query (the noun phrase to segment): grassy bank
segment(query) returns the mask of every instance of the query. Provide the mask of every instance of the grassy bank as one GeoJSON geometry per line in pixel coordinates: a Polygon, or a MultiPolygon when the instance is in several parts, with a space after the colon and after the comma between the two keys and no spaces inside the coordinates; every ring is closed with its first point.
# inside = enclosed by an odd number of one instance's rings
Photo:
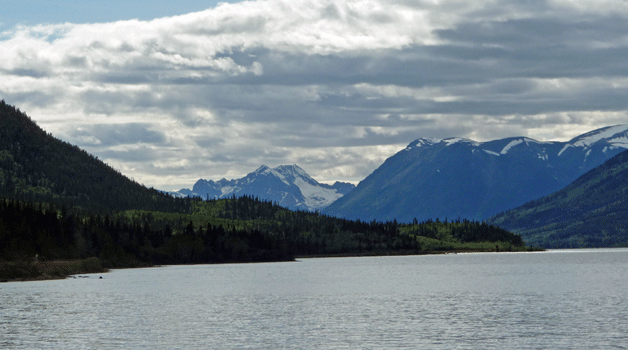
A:
{"type": "Polygon", "coordinates": [[[15,281],[50,280],[51,279],[63,279],[71,275],[91,273],[100,273],[109,271],[103,265],[101,260],[95,257],[86,259],[72,260],[38,261],[37,262],[24,260],[14,261],[0,261],[0,281],[4,282],[15,281]]]}

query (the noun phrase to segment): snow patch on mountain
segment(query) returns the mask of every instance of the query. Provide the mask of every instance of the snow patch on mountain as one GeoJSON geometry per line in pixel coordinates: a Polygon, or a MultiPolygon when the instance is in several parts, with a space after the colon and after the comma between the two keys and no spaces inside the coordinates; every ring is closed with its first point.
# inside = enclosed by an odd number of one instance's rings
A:
{"type": "Polygon", "coordinates": [[[225,187],[221,187],[220,189],[223,197],[230,194],[231,193],[236,191],[240,188],[227,186],[225,187]]]}
{"type": "Polygon", "coordinates": [[[431,146],[440,142],[442,141],[440,139],[432,138],[419,138],[408,145],[405,150],[409,151],[410,150],[414,148],[417,148],[425,146],[431,146]]]}
{"type": "Polygon", "coordinates": [[[525,137],[523,138],[522,138],[526,143],[530,143],[541,144],[550,145],[556,143],[552,141],[540,141],[533,139],[525,137]]]}
{"type": "Polygon", "coordinates": [[[568,149],[569,148],[574,146],[570,144],[567,144],[559,151],[558,156],[561,156],[562,153],[568,149]]]}
{"type": "Polygon", "coordinates": [[[592,151],[590,148],[585,154],[584,158],[586,162],[587,157],[588,158],[592,151]]]}
{"type": "Polygon", "coordinates": [[[263,165],[253,172],[240,179],[229,180],[223,179],[216,182],[209,180],[200,179],[196,183],[193,190],[185,189],[175,192],[169,192],[172,196],[181,197],[191,196],[212,199],[228,198],[235,195],[237,197],[245,195],[255,196],[263,200],[269,200],[291,209],[314,211],[322,209],[341,197],[355,188],[353,184],[337,182],[333,185],[321,184],[315,180],[301,168],[296,165],[284,165],[273,168],[263,165]]]}
{"type": "Polygon", "coordinates": [[[447,145],[445,146],[450,146],[457,143],[469,143],[473,145],[474,146],[478,146],[481,144],[480,143],[469,139],[457,137],[453,137],[455,138],[448,138],[441,141],[442,142],[443,142],[447,145]]]}
{"type": "MultiPolygon", "coordinates": [[[[604,139],[608,139],[611,143],[613,138],[619,134],[624,134],[623,138],[626,138],[628,131],[628,124],[623,125],[619,125],[607,127],[595,130],[588,133],[582,135],[570,141],[569,143],[576,147],[588,147],[597,142],[604,139]]],[[[618,139],[622,138],[620,135],[618,139]]]]}
{"type": "Polygon", "coordinates": [[[511,148],[520,144],[524,143],[524,140],[522,139],[518,139],[520,140],[516,140],[512,141],[505,146],[500,153],[500,154],[504,155],[508,153],[508,152],[511,148]]]}
{"type": "MultiPolygon", "coordinates": [[[[608,147],[628,148],[628,124],[623,125],[619,125],[607,127],[595,130],[592,131],[579,136],[566,143],[560,151],[559,150],[558,156],[562,155],[568,148],[577,147],[587,149],[600,142],[604,142],[609,145],[608,147]]],[[[606,146],[603,152],[606,152],[606,146]]]]}
{"type": "Polygon", "coordinates": [[[615,146],[619,147],[626,148],[628,149],[628,138],[627,136],[623,136],[621,137],[617,137],[609,140],[609,144],[610,143],[615,146]]]}
{"type": "Polygon", "coordinates": [[[336,200],[343,196],[343,194],[337,192],[336,190],[319,186],[314,185],[311,183],[306,181],[302,178],[296,178],[294,183],[299,189],[302,195],[305,199],[304,203],[306,207],[311,208],[322,208],[326,207],[332,203],[336,200]]]}

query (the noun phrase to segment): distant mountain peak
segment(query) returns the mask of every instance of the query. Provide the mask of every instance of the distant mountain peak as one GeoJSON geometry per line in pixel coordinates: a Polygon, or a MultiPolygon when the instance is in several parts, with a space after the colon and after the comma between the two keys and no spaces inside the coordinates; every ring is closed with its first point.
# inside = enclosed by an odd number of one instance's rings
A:
{"type": "Polygon", "coordinates": [[[420,138],[410,143],[407,147],[407,149],[415,148],[425,146],[429,146],[440,142],[441,140],[440,139],[432,138],[420,138]]]}
{"type": "Polygon", "coordinates": [[[272,169],[272,170],[281,174],[285,176],[290,176],[301,177],[309,179],[311,179],[310,175],[304,170],[297,165],[296,164],[294,165],[280,165],[272,169]]]}
{"type": "Polygon", "coordinates": [[[196,182],[192,191],[184,189],[170,194],[177,196],[197,196],[203,198],[225,198],[234,196],[252,195],[264,200],[270,200],[290,209],[311,210],[320,210],[352,190],[355,186],[351,184],[338,182],[333,185],[322,184],[313,179],[310,175],[297,165],[292,165],[281,165],[273,168],[263,165],[254,171],[239,179],[214,181],[202,179],[196,182]]]}
{"type": "Polygon", "coordinates": [[[253,172],[257,173],[261,173],[269,170],[271,169],[269,167],[265,165],[261,165],[261,166],[253,172]]]}
{"type": "Polygon", "coordinates": [[[289,173],[300,174],[300,175],[307,174],[302,168],[295,164],[291,165],[281,165],[276,167],[275,169],[277,170],[284,171],[289,173]]]}

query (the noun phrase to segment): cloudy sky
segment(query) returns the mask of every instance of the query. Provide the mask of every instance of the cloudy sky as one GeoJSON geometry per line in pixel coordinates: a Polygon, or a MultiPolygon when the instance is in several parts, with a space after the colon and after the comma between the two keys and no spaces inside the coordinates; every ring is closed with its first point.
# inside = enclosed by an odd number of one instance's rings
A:
{"type": "Polygon", "coordinates": [[[298,164],[319,181],[360,181],[385,160],[418,137],[465,137],[480,141],[523,135],[539,140],[565,140],[603,126],[628,123],[628,0],[469,1],[409,0],[275,0],[220,3],[213,1],[81,1],[7,0],[0,16],[0,98],[20,108],[47,131],[59,138],[82,147],[135,180],[160,189],[190,188],[196,180],[240,177],[262,165],[298,164]]]}

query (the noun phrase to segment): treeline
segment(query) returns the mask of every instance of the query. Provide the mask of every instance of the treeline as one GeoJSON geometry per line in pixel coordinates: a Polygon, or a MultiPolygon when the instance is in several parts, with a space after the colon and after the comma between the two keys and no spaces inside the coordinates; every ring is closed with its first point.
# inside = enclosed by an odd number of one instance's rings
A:
{"type": "Polygon", "coordinates": [[[420,243],[412,237],[401,233],[397,222],[365,222],[357,220],[348,220],[307,211],[291,211],[269,201],[260,200],[251,196],[234,197],[228,199],[207,201],[210,205],[219,201],[224,204],[224,209],[217,215],[221,218],[256,222],[257,227],[267,232],[273,232],[287,240],[296,255],[368,254],[419,253],[422,249],[420,243]]]}
{"type": "Polygon", "coordinates": [[[458,218],[457,220],[448,222],[446,218],[444,222],[430,220],[432,219],[420,223],[415,219],[412,225],[405,229],[408,234],[437,239],[441,240],[451,238],[458,240],[462,243],[473,242],[506,242],[518,247],[525,245],[521,236],[495,226],[482,222],[472,221],[458,218]]]}
{"type": "Polygon", "coordinates": [[[38,257],[42,259],[73,259],[97,256],[112,266],[134,266],[146,264],[210,263],[277,261],[292,260],[297,255],[420,253],[421,247],[416,239],[400,233],[396,223],[368,223],[344,220],[308,212],[294,212],[271,203],[248,197],[206,202],[196,201],[197,209],[222,206],[221,214],[215,219],[204,217],[205,225],[195,224],[194,218],[199,216],[187,214],[174,217],[157,212],[145,212],[141,215],[129,215],[123,211],[103,215],[47,204],[27,202],[12,199],[0,201],[0,258],[10,260],[38,257]],[[260,215],[252,219],[243,207],[254,208],[260,215]],[[231,219],[220,218],[227,216],[231,219]]]}
{"type": "Polygon", "coordinates": [[[171,228],[172,222],[151,219],[151,215],[138,219],[129,219],[120,213],[108,215],[81,214],[75,211],[57,207],[51,204],[41,204],[27,203],[15,200],[1,200],[0,205],[0,258],[6,260],[32,259],[36,256],[40,259],[75,259],[95,256],[100,258],[111,266],[135,266],[147,264],[209,263],[268,261],[290,260],[294,258],[289,246],[280,237],[263,233],[258,230],[240,230],[233,226],[228,229],[222,226],[211,225],[195,228],[191,221],[176,234],[172,233],[180,227],[171,228]]]}
{"type": "Polygon", "coordinates": [[[506,242],[515,246],[523,246],[520,236],[483,223],[464,221],[444,223],[430,221],[412,224],[400,224],[396,222],[367,222],[347,220],[305,211],[291,211],[273,203],[246,196],[226,200],[192,201],[192,214],[176,214],[151,211],[126,211],[95,214],[82,209],[61,207],[49,203],[43,204],[10,199],[0,201],[0,259],[11,260],[38,257],[42,259],[74,259],[95,256],[106,262],[108,266],[136,266],[147,264],[213,263],[279,261],[291,260],[298,256],[359,255],[417,254],[424,252],[420,237],[461,242],[506,242]]]}
{"type": "Polygon", "coordinates": [[[504,242],[516,247],[523,247],[524,243],[520,236],[498,227],[481,222],[458,219],[450,222],[429,220],[419,223],[416,219],[410,224],[400,224],[395,220],[387,222],[350,220],[304,211],[290,211],[273,203],[248,196],[224,200],[211,200],[207,203],[224,203],[223,209],[216,214],[222,218],[234,220],[257,220],[259,225],[272,232],[279,232],[286,237],[290,237],[296,247],[295,254],[332,254],[355,253],[417,252],[425,249],[416,237],[425,237],[441,240],[455,241],[462,244],[470,242],[504,242]]]}

